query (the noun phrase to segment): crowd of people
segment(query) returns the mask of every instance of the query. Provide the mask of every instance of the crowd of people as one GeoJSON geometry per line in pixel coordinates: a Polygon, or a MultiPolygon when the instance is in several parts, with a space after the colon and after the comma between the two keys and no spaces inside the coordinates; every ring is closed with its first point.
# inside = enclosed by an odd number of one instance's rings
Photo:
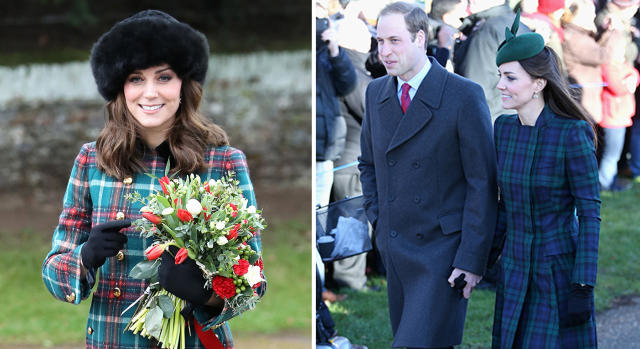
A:
{"type": "Polygon", "coordinates": [[[323,0],[316,2],[317,113],[316,118],[316,204],[322,206],[349,196],[363,195],[378,259],[361,255],[318,267],[322,271],[318,301],[340,301],[343,297],[326,289],[326,284],[357,289],[367,288],[366,270],[378,270],[386,276],[394,347],[420,348],[449,347],[460,343],[468,297],[489,270],[497,292],[493,336],[493,347],[593,347],[597,346],[593,303],[600,218],[600,193],[627,190],[640,181],[640,122],[633,122],[636,112],[640,36],[637,0],[417,0],[408,2],[323,0]],[[377,259],[381,267],[371,268],[377,259]]]}

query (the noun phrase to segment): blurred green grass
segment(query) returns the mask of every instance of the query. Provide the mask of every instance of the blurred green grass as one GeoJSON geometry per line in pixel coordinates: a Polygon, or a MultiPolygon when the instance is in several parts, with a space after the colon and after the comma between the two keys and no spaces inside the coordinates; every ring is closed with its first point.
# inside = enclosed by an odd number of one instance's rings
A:
{"type": "MultiPolygon", "coordinates": [[[[51,232],[37,232],[28,230],[14,232],[0,231],[1,250],[0,255],[0,339],[1,344],[26,344],[44,347],[83,343],[85,339],[85,327],[90,301],[85,301],[76,306],[56,300],[47,291],[41,279],[41,265],[50,247],[51,232]]],[[[255,309],[234,319],[230,323],[235,337],[247,336],[253,333],[268,334],[283,332],[310,336],[311,314],[310,226],[309,221],[291,220],[270,222],[270,226],[263,233],[263,255],[268,286],[267,293],[255,309]]]]}
{"type": "MultiPolygon", "coordinates": [[[[617,298],[640,294],[640,280],[637,276],[640,272],[640,254],[636,250],[640,243],[640,210],[636,206],[640,201],[640,185],[636,184],[632,190],[614,193],[608,192],[602,193],[601,222],[597,284],[595,290],[596,311],[601,312],[615,306],[617,298]]],[[[389,349],[392,338],[388,315],[386,285],[384,277],[371,278],[370,283],[383,286],[381,292],[360,292],[344,289],[339,291],[350,295],[344,302],[331,304],[330,308],[339,333],[355,343],[367,345],[369,349],[389,349]]],[[[465,325],[463,342],[459,348],[490,348],[495,299],[494,292],[486,290],[475,290],[470,300],[465,325]]]]}

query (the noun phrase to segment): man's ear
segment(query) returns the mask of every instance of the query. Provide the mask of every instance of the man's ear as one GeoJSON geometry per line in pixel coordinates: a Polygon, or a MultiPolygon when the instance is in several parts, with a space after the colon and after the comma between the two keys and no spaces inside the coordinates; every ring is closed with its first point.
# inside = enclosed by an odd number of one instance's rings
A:
{"type": "Polygon", "coordinates": [[[427,39],[426,34],[421,28],[415,35],[415,40],[413,41],[421,47],[426,47],[426,43],[427,39]]]}

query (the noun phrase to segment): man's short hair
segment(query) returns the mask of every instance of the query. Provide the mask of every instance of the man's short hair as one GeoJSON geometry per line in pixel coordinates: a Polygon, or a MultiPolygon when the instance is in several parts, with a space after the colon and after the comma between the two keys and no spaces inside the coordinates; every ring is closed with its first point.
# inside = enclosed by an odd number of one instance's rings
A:
{"type": "Polygon", "coordinates": [[[398,2],[390,3],[381,10],[378,16],[378,21],[383,15],[394,14],[398,14],[403,15],[407,29],[411,35],[412,41],[414,40],[418,31],[422,30],[425,35],[425,49],[427,45],[429,38],[428,39],[429,28],[427,15],[424,10],[416,5],[409,3],[400,1],[398,2]]]}

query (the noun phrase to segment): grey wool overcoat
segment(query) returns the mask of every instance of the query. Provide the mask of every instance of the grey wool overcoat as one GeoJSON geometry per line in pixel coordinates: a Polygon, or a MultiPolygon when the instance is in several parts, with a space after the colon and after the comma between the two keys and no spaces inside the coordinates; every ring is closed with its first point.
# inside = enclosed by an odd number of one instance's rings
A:
{"type": "Polygon", "coordinates": [[[397,79],[388,75],[372,81],[367,88],[365,114],[361,138],[362,153],[359,165],[367,215],[375,229],[375,240],[387,272],[389,310],[393,336],[392,347],[443,347],[461,343],[467,301],[455,290],[446,281],[454,267],[483,275],[496,223],[497,207],[496,164],[491,119],[482,88],[469,80],[448,72],[430,57],[431,67],[403,116],[397,94],[397,79]]]}

